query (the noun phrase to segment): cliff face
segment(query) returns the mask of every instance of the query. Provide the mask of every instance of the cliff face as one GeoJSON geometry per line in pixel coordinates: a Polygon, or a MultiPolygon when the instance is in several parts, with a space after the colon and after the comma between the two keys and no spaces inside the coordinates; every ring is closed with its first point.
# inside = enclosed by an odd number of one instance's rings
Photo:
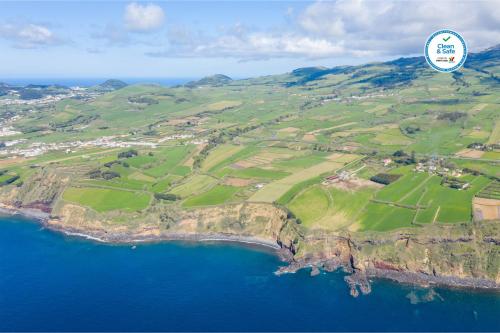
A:
{"type": "Polygon", "coordinates": [[[20,187],[11,186],[2,188],[0,192],[0,202],[13,208],[29,207],[50,211],[51,218],[45,223],[53,229],[83,234],[106,241],[127,242],[138,240],[147,241],[177,239],[222,239],[242,241],[252,241],[280,248],[289,255],[290,265],[280,271],[287,272],[310,266],[332,270],[340,267],[354,275],[347,280],[351,287],[362,286],[362,290],[369,290],[367,280],[371,276],[381,276],[405,282],[424,284],[437,283],[475,287],[500,288],[500,222],[480,222],[452,225],[430,225],[423,228],[415,228],[383,233],[340,232],[334,233],[327,231],[306,229],[288,217],[286,211],[271,204],[257,203],[244,203],[187,210],[177,205],[156,201],[145,211],[130,213],[115,211],[104,213],[98,213],[88,208],[61,201],[60,196],[69,178],[46,170],[33,176],[30,181],[20,187]]]}
{"type": "Polygon", "coordinates": [[[141,213],[129,214],[116,212],[99,214],[87,208],[68,203],[58,203],[54,208],[51,219],[47,222],[51,227],[90,235],[108,241],[153,240],[158,239],[193,238],[200,236],[246,238],[278,247],[292,248],[295,234],[289,230],[286,212],[271,205],[263,204],[238,204],[189,210],[184,210],[177,206],[155,203],[145,212],[141,213]]]}
{"type": "Polygon", "coordinates": [[[26,207],[35,208],[43,211],[49,213],[71,178],[63,173],[58,173],[53,170],[47,169],[43,169],[38,172],[34,173],[29,179],[20,186],[10,186],[0,187],[0,202],[17,207],[26,207]]]}
{"type": "Polygon", "coordinates": [[[460,225],[431,226],[413,234],[392,233],[393,238],[379,244],[371,244],[365,235],[359,242],[360,246],[357,255],[357,263],[366,270],[375,272],[379,269],[386,269],[396,271],[406,271],[420,273],[430,276],[448,278],[456,277],[465,279],[472,278],[490,280],[500,285],[500,275],[499,271],[500,263],[500,227],[498,223],[472,223],[460,225]]]}
{"type": "Polygon", "coordinates": [[[434,283],[478,287],[498,288],[500,284],[500,223],[483,222],[458,225],[449,225],[429,226],[421,229],[379,233],[358,233],[331,235],[318,232],[308,235],[304,240],[301,251],[295,255],[295,259],[309,265],[321,266],[333,260],[348,270],[370,276],[381,276],[406,282],[423,284],[434,283]]]}

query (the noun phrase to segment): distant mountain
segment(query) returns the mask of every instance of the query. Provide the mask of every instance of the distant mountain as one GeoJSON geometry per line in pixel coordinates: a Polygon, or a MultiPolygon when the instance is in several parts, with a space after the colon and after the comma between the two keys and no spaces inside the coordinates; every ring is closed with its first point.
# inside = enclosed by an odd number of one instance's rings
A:
{"type": "Polygon", "coordinates": [[[339,66],[331,68],[321,66],[319,67],[311,67],[299,68],[292,71],[291,75],[299,78],[297,81],[289,83],[288,86],[302,85],[310,81],[315,81],[313,80],[319,79],[327,75],[332,74],[339,74],[351,72],[354,67],[352,66],[339,66]]]}
{"type": "Polygon", "coordinates": [[[324,73],[325,71],[329,70],[328,68],[323,66],[318,66],[320,67],[308,67],[300,68],[293,70],[291,74],[296,76],[300,76],[313,75],[320,73],[324,73]]]}
{"type": "Polygon", "coordinates": [[[481,52],[468,54],[467,60],[464,65],[467,68],[472,68],[480,71],[490,73],[486,69],[493,66],[498,66],[500,61],[500,44],[499,44],[481,52]]]}
{"type": "Polygon", "coordinates": [[[205,77],[197,81],[192,81],[185,84],[186,87],[195,88],[193,87],[204,86],[220,86],[226,84],[227,84],[233,81],[231,78],[225,75],[221,74],[216,74],[214,75],[205,77]]]}
{"type": "Polygon", "coordinates": [[[384,64],[389,65],[393,65],[399,67],[417,67],[421,68],[425,66],[426,66],[426,61],[424,56],[419,56],[421,57],[416,57],[400,58],[390,61],[385,62],[384,64]]]}
{"type": "Polygon", "coordinates": [[[24,87],[27,89],[46,89],[46,88],[50,87],[50,85],[34,84],[29,84],[24,87]]]}
{"type": "Polygon", "coordinates": [[[120,80],[112,79],[110,79],[106,81],[97,86],[100,88],[106,90],[116,90],[121,89],[127,86],[128,86],[128,84],[120,80]]]}
{"type": "Polygon", "coordinates": [[[375,86],[392,86],[409,82],[416,77],[416,71],[419,69],[425,69],[426,62],[424,57],[413,57],[411,58],[401,58],[383,63],[378,63],[355,66],[339,66],[331,68],[321,67],[310,67],[297,69],[291,72],[292,76],[299,77],[296,81],[288,83],[287,86],[303,85],[313,81],[323,79],[326,75],[349,74],[351,79],[356,79],[351,83],[371,83],[375,86]]]}
{"type": "Polygon", "coordinates": [[[69,89],[68,87],[63,85],[57,84],[29,84],[25,86],[24,89],[29,89],[48,90],[48,89],[55,90],[65,90],[69,89]]]}
{"type": "MultiPolygon", "coordinates": [[[[424,56],[416,57],[401,58],[381,63],[374,63],[356,66],[340,66],[331,68],[321,67],[313,67],[299,68],[288,74],[288,78],[282,83],[286,86],[294,86],[309,85],[323,81],[330,75],[345,74],[344,84],[368,84],[375,88],[391,88],[396,86],[409,84],[414,80],[423,75],[433,76],[438,73],[431,69],[427,64],[424,56]]],[[[488,80],[493,83],[499,83],[500,79],[497,75],[500,64],[500,44],[477,53],[469,53],[464,66],[466,68],[475,70],[490,76],[488,80]]],[[[463,69],[454,73],[455,76],[460,76],[463,69]]]]}

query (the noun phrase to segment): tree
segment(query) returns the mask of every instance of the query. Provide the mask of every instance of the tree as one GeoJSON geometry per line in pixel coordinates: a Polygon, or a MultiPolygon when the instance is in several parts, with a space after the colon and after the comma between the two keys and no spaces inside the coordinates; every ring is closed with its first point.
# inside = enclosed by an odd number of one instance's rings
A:
{"type": "Polygon", "coordinates": [[[170,193],[155,193],[154,195],[155,199],[159,200],[174,201],[179,200],[180,198],[180,197],[174,194],[170,193]]]}
{"type": "Polygon", "coordinates": [[[104,173],[103,171],[101,175],[103,179],[108,180],[115,178],[121,177],[120,176],[120,174],[114,171],[105,171],[104,173]]]}
{"type": "Polygon", "coordinates": [[[416,163],[415,151],[412,151],[411,154],[410,161],[412,164],[416,163]]]}
{"type": "Polygon", "coordinates": [[[134,149],[130,149],[130,150],[122,152],[121,152],[118,154],[118,158],[128,158],[136,156],[138,156],[138,151],[134,149]]]}

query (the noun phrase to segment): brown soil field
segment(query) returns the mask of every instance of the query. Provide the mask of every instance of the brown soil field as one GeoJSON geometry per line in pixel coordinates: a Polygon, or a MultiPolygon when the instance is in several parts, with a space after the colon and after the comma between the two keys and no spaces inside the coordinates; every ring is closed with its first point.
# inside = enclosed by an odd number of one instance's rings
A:
{"type": "Polygon", "coordinates": [[[249,185],[252,184],[253,181],[250,179],[234,178],[230,177],[225,179],[224,180],[224,184],[227,185],[238,187],[244,187],[249,185]]]}
{"type": "Polygon", "coordinates": [[[483,151],[471,149],[465,149],[456,153],[456,155],[460,157],[473,158],[481,158],[484,153],[483,151]]]}
{"type": "Polygon", "coordinates": [[[295,132],[299,131],[299,129],[294,127],[288,127],[286,128],[280,129],[279,132],[291,133],[295,133],[295,132]]]}
{"type": "Polygon", "coordinates": [[[281,153],[267,152],[263,152],[244,160],[233,163],[233,167],[238,168],[247,168],[269,164],[278,159],[286,159],[292,157],[292,154],[281,153]]]}
{"type": "Polygon", "coordinates": [[[483,198],[474,198],[473,202],[474,218],[478,220],[496,220],[500,219],[500,200],[483,198]]]}
{"type": "Polygon", "coordinates": [[[19,157],[20,158],[4,159],[0,159],[0,168],[2,168],[17,164],[29,161],[30,159],[23,158],[19,157]]]}
{"type": "Polygon", "coordinates": [[[306,141],[316,141],[316,138],[314,134],[307,134],[303,136],[303,140],[306,141]]]}
{"type": "Polygon", "coordinates": [[[380,184],[367,180],[358,178],[354,178],[346,181],[340,181],[329,184],[326,186],[337,188],[343,190],[354,191],[360,188],[365,187],[369,187],[380,188],[385,187],[381,184],[380,184]]]}

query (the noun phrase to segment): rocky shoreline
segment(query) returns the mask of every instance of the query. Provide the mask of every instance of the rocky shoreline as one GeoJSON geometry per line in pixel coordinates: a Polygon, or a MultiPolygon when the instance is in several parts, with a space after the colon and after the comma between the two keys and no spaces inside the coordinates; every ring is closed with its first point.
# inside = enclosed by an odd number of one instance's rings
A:
{"type": "Polygon", "coordinates": [[[17,208],[4,205],[0,205],[0,215],[5,215],[9,216],[18,215],[30,219],[36,220],[44,227],[53,231],[62,233],[69,236],[79,237],[103,243],[116,244],[154,243],[166,241],[201,242],[228,243],[238,243],[250,246],[256,246],[271,250],[277,254],[282,260],[287,261],[291,260],[291,256],[288,250],[280,246],[275,242],[260,238],[248,236],[242,236],[231,234],[215,233],[205,234],[183,233],[175,233],[163,234],[159,236],[147,235],[135,235],[128,233],[109,233],[101,231],[90,231],[83,232],[78,229],[59,226],[50,222],[50,214],[34,208],[17,208]]]}
{"type": "Polygon", "coordinates": [[[0,204],[0,215],[19,215],[27,218],[34,219],[41,222],[42,223],[48,220],[50,216],[51,215],[47,213],[37,209],[27,208],[16,208],[0,204]]]}
{"type": "Polygon", "coordinates": [[[371,292],[370,279],[387,279],[400,283],[425,287],[440,286],[454,288],[479,289],[500,292],[500,286],[495,281],[481,278],[465,278],[453,276],[440,276],[406,270],[400,270],[388,268],[368,267],[361,269],[354,267],[353,258],[348,259],[337,257],[326,259],[304,259],[298,260],[294,259],[294,254],[290,249],[280,245],[279,242],[255,237],[221,233],[166,233],[159,235],[137,235],[126,232],[117,232],[109,233],[105,231],[89,230],[83,231],[78,229],[51,223],[50,214],[35,208],[22,208],[0,205],[0,215],[17,215],[36,220],[48,229],[70,236],[80,237],[99,242],[114,244],[125,244],[152,243],[166,241],[201,242],[212,242],[219,243],[230,242],[269,249],[288,264],[280,268],[274,273],[278,275],[292,273],[302,269],[311,269],[311,276],[319,275],[321,271],[332,272],[340,269],[346,274],[345,280],[350,289],[351,296],[357,297],[360,293],[367,294],[371,292]]]}
{"type": "Polygon", "coordinates": [[[279,275],[298,272],[298,270],[310,268],[312,277],[319,275],[321,271],[330,272],[341,270],[346,274],[344,279],[349,287],[352,296],[356,297],[360,294],[365,295],[371,293],[371,279],[385,279],[404,284],[428,288],[437,286],[450,288],[465,289],[486,290],[500,293],[500,286],[491,280],[479,278],[461,278],[453,276],[439,276],[431,275],[420,272],[416,272],[386,269],[372,268],[361,270],[353,267],[348,263],[335,258],[326,260],[314,261],[291,262],[288,266],[281,267],[275,274],[279,275]]]}
{"type": "Polygon", "coordinates": [[[436,286],[445,286],[457,288],[474,289],[493,290],[500,293],[500,285],[496,284],[494,281],[480,278],[462,278],[451,276],[438,276],[430,275],[418,272],[398,271],[375,269],[371,269],[366,272],[366,275],[370,278],[376,278],[393,280],[394,281],[405,284],[417,285],[425,287],[436,286]]]}

